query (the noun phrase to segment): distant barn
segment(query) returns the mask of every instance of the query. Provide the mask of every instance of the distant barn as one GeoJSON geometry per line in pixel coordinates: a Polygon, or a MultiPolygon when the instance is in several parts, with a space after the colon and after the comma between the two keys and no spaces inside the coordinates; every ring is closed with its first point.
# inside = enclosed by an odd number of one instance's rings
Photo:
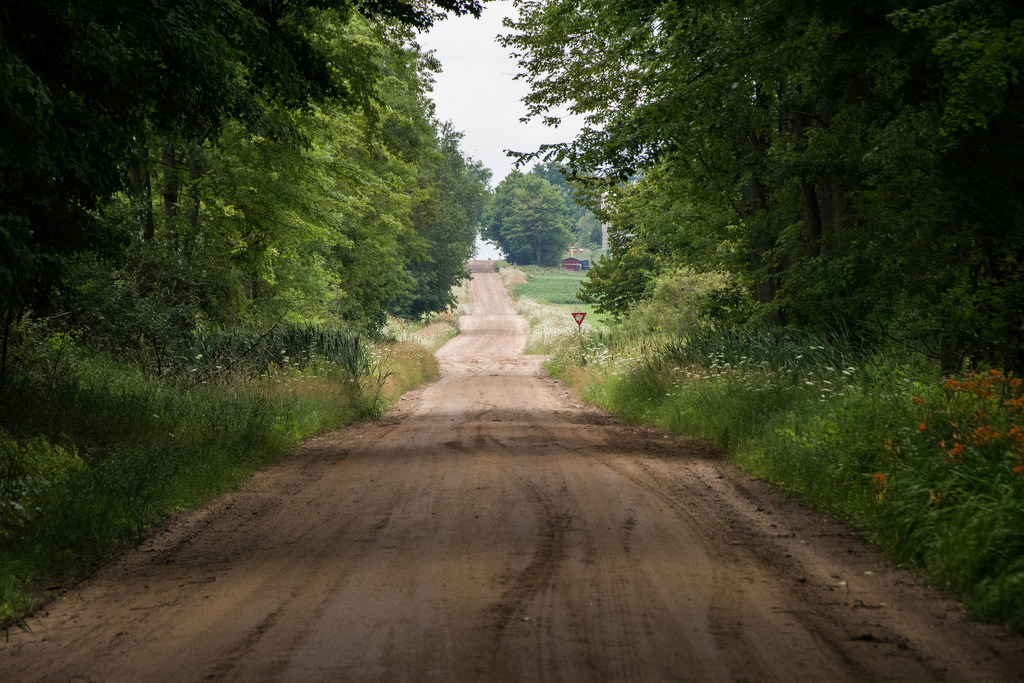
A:
{"type": "Polygon", "coordinates": [[[570,271],[578,271],[582,270],[582,266],[580,260],[572,257],[562,260],[563,268],[570,271]]]}

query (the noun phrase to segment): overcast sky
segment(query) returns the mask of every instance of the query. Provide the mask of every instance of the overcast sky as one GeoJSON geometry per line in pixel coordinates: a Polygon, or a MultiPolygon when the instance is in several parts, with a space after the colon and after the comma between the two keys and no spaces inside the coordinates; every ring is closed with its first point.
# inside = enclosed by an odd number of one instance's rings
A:
{"type": "Polygon", "coordinates": [[[436,104],[436,116],[441,121],[451,121],[455,129],[464,133],[462,148],[464,153],[492,170],[492,187],[496,186],[513,168],[514,160],[505,155],[504,150],[535,151],[543,144],[572,140],[578,130],[578,119],[554,129],[534,120],[525,125],[518,120],[527,112],[520,100],[529,90],[525,82],[512,80],[518,68],[506,50],[496,42],[496,36],[510,31],[502,26],[502,18],[516,12],[510,0],[486,3],[480,20],[467,16],[441,20],[429,32],[419,36],[418,41],[425,50],[433,50],[442,65],[432,96],[436,104]]]}

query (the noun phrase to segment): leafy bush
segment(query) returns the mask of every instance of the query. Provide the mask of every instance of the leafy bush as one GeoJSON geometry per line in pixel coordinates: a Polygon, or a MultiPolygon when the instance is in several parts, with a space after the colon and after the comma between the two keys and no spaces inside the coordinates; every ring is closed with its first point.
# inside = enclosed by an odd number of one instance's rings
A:
{"type": "Polygon", "coordinates": [[[36,506],[39,498],[51,487],[59,486],[73,475],[85,469],[85,464],[73,446],[65,447],[51,443],[45,436],[35,436],[22,439],[17,439],[0,426],[0,539],[11,536],[23,528],[40,509],[36,506]]]}
{"type": "Polygon", "coordinates": [[[624,330],[638,334],[649,334],[671,338],[684,338],[693,331],[709,325],[714,321],[727,321],[741,319],[751,308],[749,297],[735,275],[722,271],[699,272],[687,267],[680,267],[658,276],[654,283],[652,295],[634,308],[623,326],[624,330]]]}

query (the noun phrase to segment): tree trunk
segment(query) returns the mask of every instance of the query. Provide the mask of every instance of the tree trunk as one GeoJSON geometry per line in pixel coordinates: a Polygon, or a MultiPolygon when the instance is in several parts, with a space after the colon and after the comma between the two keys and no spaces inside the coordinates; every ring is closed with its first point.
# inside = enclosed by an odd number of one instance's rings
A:
{"type": "Polygon", "coordinates": [[[178,202],[179,184],[176,163],[176,156],[174,148],[169,144],[164,144],[161,149],[161,159],[163,167],[163,181],[162,190],[164,205],[164,215],[168,218],[174,218],[178,212],[178,202]]]}
{"type": "MultiPolygon", "coordinates": [[[[798,178],[800,196],[801,214],[803,221],[803,240],[805,252],[810,260],[820,256],[822,250],[823,222],[822,212],[817,191],[813,182],[803,175],[798,178]]],[[[794,147],[798,154],[804,154],[807,147],[807,129],[814,126],[814,119],[810,114],[784,105],[780,113],[779,128],[791,136],[794,147]]]]}
{"type": "Polygon", "coordinates": [[[152,203],[152,191],[149,170],[149,151],[145,141],[140,139],[136,149],[136,158],[129,166],[129,175],[132,188],[132,194],[130,202],[134,217],[136,228],[141,231],[143,239],[148,241],[153,238],[155,230],[152,203]]]}
{"type": "Polygon", "coordinates": [[[821,222],[820,254],[826,254],[834,248],[842,237],[843,225],[854,214],[851,200],[841,177],[836,175],[828,175],[818,184],[816,189],[821,222]]]}
{"type": "Polygon", "coordinates": [[[820,256],[823,231],[821,210],[819,205],[818,196],[813,184],[804,179],[799,180],[802,216],[804,224],[803,233],[805,252],[809,258],[814,259],[820,256]]]}
{"type": "Polygon", "coordinates": [[[4,313],[2,324],[2,345],[0,345],[0,395],[6,390],[7,373],[7,363],[9,343],[11,332],[15,323],[20,315],[13,310],[9,310],[4,313]]]}
{"type": "MultiPolygon", "coordinates": [[[[773,260],[773,253],[776,243],[774,236],[767,237],[752,235],[749,242],[751,251],[751,267],[755,277],[755,291],[759,303],[766,306],[771,306],[775,303],[779,288],[780,265],[773,260]]],[[[742,201],[745,218],[749,220],[755,218],[757,214],[767,210],[767,192],[762,182],[752,175],[742,188],[742,201]]],[[[776,308],[765,316],[766,322],[773,327],[785,324],[784,312],[776,308]]]]}
{"type": "Polygon", "coordinates": [[[202,175],[202,170],[198,156],[198,149],[190,161],[188,183],[188,194],[189,200],[187,216],[188,223],[194,231],[198,225],[200,206],[200,192],[199,185],[202,175]]]}

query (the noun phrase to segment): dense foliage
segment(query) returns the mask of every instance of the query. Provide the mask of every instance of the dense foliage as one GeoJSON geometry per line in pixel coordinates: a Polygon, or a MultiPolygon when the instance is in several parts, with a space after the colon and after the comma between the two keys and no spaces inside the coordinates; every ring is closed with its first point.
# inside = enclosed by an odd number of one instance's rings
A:
{"type": "MultiPolygon", "coordinates": [[[[733,272],[757,303],[751,315],[763,324],[813,330],[845,325],[870,344],[889,343],[931,356],[948,373],[967,363],[1020,371],[1024,366],[1024,217],[1021,207],[1024,138],[1019,77],[1024,64],[1024,7],[1009,1],[950,0],[944,3],[855,1],[841,4],[805,0],[702,2],[557,0],[519,2],[522,13],[505,42],[517,50],[523,72],[534,88],[527,100],[535,116],[547,116],[559,105],[586,116],[590,125],[574,142],[542,151],[556,156],[605,197],[613,227],[628,244],[612,258],[655,260],[658,272],[684,266],[733,272]]],[[[595,302],[630,301],[639,287],[632,269],[607,265],[588,292],[595,302]]]]}
{"type": "Polygon", "coordinates": [[[419,4],[382,0],[371,2],[227,2],[219,0],[105,2],[69,0],[4,7],[0,40],[0,248],[0,317],[5,370],[11,333],[27,313],[36,318],[70,313],[63,321],[100,347],[155,346],[208,324],[265,324],[285,314],[298,319],[330,320],[372,330],[378,328],[388,307],[411,315],[443,309],[463,270],[452,265],[472,248],[471,228],[486,195],[487,174],[458,151],[458,134],[433,121],[427,91],[434,62],[413,47],[411,28],[427,26],[444,10],[479,13],[479,2],[447,0],[419,4]]]}
{"type": "Polygon", "coordinates": [[[530,175],[536,175],[546,180],[560,192],[567,207],[570,229],[572,234],[573,246],[583,249],[602,249],[602,227],[600,222],[589,209],[584,206],[582,200],[567,180],[567,168],[553,161],[542,163],[536,163],[530,171],[530,175]]]}

